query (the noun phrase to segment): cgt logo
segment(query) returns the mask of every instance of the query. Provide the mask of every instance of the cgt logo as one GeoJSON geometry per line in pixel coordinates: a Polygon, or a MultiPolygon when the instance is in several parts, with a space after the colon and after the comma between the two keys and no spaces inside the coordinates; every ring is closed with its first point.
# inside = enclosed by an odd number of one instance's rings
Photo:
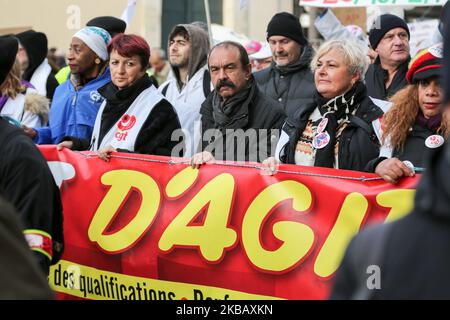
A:
{"type": "Polygon", "coordinates": [[[90,94],[90,98],[95,102],[99,102],[102,98],[102,96],[97,92],[99,91],[91,91],[90,94]]]}
{"type": "Polygon", "coordinates": [[[127,137],[128,133],[129,130],[133,128],[136,123],[136,117],[134,116],[130,116],[126,114],[121,119],[117,126],[118,127],[118,131],[115,136],[118,142],[119,141],[125,141],[127,137]]]}

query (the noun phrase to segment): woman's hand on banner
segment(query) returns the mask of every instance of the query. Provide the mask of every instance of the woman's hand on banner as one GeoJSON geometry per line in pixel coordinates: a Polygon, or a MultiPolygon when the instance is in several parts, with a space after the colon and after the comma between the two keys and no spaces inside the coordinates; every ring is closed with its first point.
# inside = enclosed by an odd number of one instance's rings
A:
{"type": "Polygon", "coordinates": [[[271,157],[263,161],[261,168],[260,174],[263,175],[267,176],[268,175],[273,175],[277,173],[280,162],[274,157],[271,157]]]}

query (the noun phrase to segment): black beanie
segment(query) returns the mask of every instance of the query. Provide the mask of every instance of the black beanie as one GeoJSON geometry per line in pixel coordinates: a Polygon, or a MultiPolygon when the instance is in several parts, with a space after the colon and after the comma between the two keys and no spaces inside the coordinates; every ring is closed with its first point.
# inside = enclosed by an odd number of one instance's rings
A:
{"type": "Polygon", "coordinates": [[[275,14],[269,23],[267,29],[267,34],[266,36],[267,40],[272,36],[283,36],[291,39],[295,41],[301,45],[306,45],[308,42],[303,33],[302,27],[297,17],[292,14],[285,12],[275,14]]]}
{"type": "Polygon", "coordinates": [[[126,22],[118,18],[110,16],[102,16],[94,18],[87,22],[86,26],[90,26],[97,27],[104,29],[113,37],[118,34],[126,32],[125,31],[127,26],[126,22]]]}
{"type": "Polygon", "coordinates": [[[18,50],[18,42],[16,38],[12,36],[2,36],[0,39],[0,86],[4,81],[12,68],[14,64],[18,50]]]}
{"type": "Polygon", "coordinates": [[[369,32],[369,40],[371,47],[375,50],[381,40],[386,33],[391,30],[399,27],[405,29],[408,34],[408,38],[410,38],[410,32],[408,26],[405,21],[401,18],[395,15],[389,14],[383,14],[376,19],[373,24],[369,32]]]}
{"type": "Polygon", "coordinates": [[[29,81],[31,78],[34,72],[44,60],[47,56],[48,50],[48,42],[47,38],[45,34],[41,32],[37,32],[33,30],[29,30],[15,35],[19,39],[20,43],[25,49],[27,53],[29,61],[29,65],[23,76],[24,80],[29,81]]]}

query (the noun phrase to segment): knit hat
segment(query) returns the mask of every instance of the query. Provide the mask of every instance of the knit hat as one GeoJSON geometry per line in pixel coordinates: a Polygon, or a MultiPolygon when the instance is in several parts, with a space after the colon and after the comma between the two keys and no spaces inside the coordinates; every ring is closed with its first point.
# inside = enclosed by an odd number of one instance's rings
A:
{"type": "Polygon", "coordinates": [[[108,52],[107,47],[111,40],[110,34],[104,29],[96,27],[85,27],[76,33],[73,37],[79,38],[81,40],[93,51],[104,61],[108,60],[108,52]]]}
{"type": "Polygon", "coordinates": [[[381,40],[386,33],[395,28],[399,27],[404,29],[408,34],[408,38],[410,38],[410,32],[408,26],[405,21],[401,18],[395,15],[389,14],[383,14],[376,19],[373,24],[369,32],[369,40],[371,47],[375,50],[381,40]]]}
{"type": "Polygon", "coordinates": [[[113,37],[117,34],[126,32],[125,31],[127,26],[126,22],[118,18],[110,16],[102,16],[94,18],[87,22],[86,26],[98,27],[104,29],[109,33],[111,37],[113,37]]]}
{"type": "Polygon", "coordinates": [[[23,76],[24,80],[30,80],[34,72],[39,66],[47,57],[48,49],[48,40],[46,35],[41,32],[37,32],[33,30],[29,30],[24,32],[16,34],[16,36],[25,50],[27,54],[29,61],[29,65],[23,76]]]}
{"type": "Polygon", "coordinates": [[[267,28],[267,32],[266,37],[268,41],[271,36],[284,36],[291,39],[295,41],[301,45],[306,45],[308,42],[303,33],[302,27],[297,17],[292,14],[285,12],[275,14],[269,23],[267,28]]]}
{"type": "Polygon", "coordinates": [[[11,36],[2,36],[0,39],[0,85],[3,83],[13,66],[15,61],[18,50],[18,42],[16,38],[11,36]]]}
{"type": "Polygon", "coordinates": [[[439,43],[427,49],[421,50],[410,62],[408,71],[406,77],[408,83],[413,84],[425,79],[432,77],[442,77],[443,59],[443,43],[439,43]]]}

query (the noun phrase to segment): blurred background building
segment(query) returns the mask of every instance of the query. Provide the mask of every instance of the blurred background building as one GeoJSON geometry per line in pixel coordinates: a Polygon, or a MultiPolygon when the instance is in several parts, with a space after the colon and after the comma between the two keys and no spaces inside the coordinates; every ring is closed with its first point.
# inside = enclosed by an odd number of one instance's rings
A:
{"type": "MultiPolygon", "coordinates": [[[[49,47],[55,47],[63,51],[67,48],[74,33],[84,26],[87,21],[96,16],[109,15],[120,17],[127,5],[129,0],[0,0],[1,5],[0,18],[0,34],[15,33],[32,28],[46,33],[49,39],[49,47]]],[[[300,7],[298,0],[209,0],[214,37],[217,42],[226,37],[243,42],[249,39],[264,41],[267,23],[276,12],[285,11],[293,13],[298,16],[310,39],[315,42],[320,39],[313,25],[316,9],[300,7]]],[[[152,47],[159,47],[166,48],[168,35],[174,24],[198,21],[206,21],[204,0],[136,0],[135,14],[128,28],[126,33],[134,33],[144,36],[149,42],[152,47]]],[[[431,6],[429,7],[409,7],[405,10],[397,8],[382,9],[404,16],[408,22],[438,19],[441,7],[431,6]]],[[[364,24],[370,17],[370,11],[363,8],[346,8],[344,9],[333,9],[344,24],[364,24]]]]}

